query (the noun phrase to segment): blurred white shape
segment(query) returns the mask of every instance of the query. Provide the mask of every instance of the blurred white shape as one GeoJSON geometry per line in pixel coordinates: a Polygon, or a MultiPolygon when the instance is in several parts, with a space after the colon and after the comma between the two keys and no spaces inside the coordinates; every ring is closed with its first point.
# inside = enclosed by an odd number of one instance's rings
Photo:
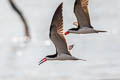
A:
{"type": "Polygon", "coordinates": [[[51,44],[50,40],[47,40],[43,43],[47,46],[50,46],[51,44]]]}
{"type": "Polygon", "coordinates": [[[26,45],[27,47],[28,39],[24,37],[16,37],[12,38],[11,42],[12,40],[12,48],[16,53],[17,54],[18,54],[20,50],[25,49],[26,45]]]}
{"type": "Polygon", "coordinates": [[[21,47],[25,47],[27,42],[29,41],[28,37],[15,37],[12,39],[13,43],[14,43],[20,46],[21,47]]]}
{"type": "Polygon", "coordinates": [[[14,37],[12,41],[16,43],[26,42],[30,40],[28,37],[14,37]]]}
{"type": "Polygon", "coordinates": [[[22,56],[22,52],[21,51],[17,51],[16,55],[18,56],[22,56]]]}

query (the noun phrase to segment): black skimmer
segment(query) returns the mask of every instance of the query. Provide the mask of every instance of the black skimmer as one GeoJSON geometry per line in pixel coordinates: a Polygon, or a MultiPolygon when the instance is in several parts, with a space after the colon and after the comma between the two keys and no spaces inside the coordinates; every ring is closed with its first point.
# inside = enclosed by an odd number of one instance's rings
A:
{"type": "Polygon", "coordinates": [[[77,28],[73,28],[69,29],[66,33],[65,31],[65,35],[69,34],[70,33],[83,34],[96,33],[102,32],[106,32],[107,31],[100,30],[96,30],[91,26],[89,14],[88,9],[88,0],[76,0],[74,6],[74,11],[75,15],[77,18],[77,22],[72,23],[76,26],[77,26],[77,28]]]}
{"type": "Polygon", "coordinates": [[[24,33],[25,31],[24,35],[25,35],[24,39],[26,40],[30,40],[31,37],[29,32],[29,28],[25,18],[24,17],[24,16],[20,10],[18,8],[13,1],[14,0],[9,0],[9,2],[14,10],[15,10],[21,19],[24,25],[24,33]]]}
{"type": "Polygon", "coordinates": [[[68,49],[67,45],[66,40],[63,33],[63,22],[62,9],[63,3],[61,3],[58,7],[55,12],[51,23],[49,36],[52,41],[54,44],[56,48],[56,54],[52,55],[49,55],[42,59],[39,63],[39,65],[48,60],[81,60],[86,61],[82,59],[79,59],[71,55],[69,51],[70,49],[71,50],[73,47],[73,45],[69,46],[69,50],[68,49]]]}

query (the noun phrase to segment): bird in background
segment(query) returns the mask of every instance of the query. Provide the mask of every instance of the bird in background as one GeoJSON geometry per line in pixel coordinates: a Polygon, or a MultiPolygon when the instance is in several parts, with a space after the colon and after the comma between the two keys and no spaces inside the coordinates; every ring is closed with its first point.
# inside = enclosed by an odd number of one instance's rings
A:
{"type": "Polygon", "coordinates": [[[13,0],[8,0],[10,4],[14,11],[16,11],[17,15],[18,14],[22,21],[24,25],[24,36],[25,34],[24,38],[26,42],[27,41],[31,39],[31,35],[30,34],[28,25],[25,18],[24,17],[23,13],[22,15],[22,10],[21,12],[15,4],[13,0]]]}
{"type": "Polygon", "coordinates": [[[89,15],[88,6],[88,0],[76,0],[74,4],[74,12],[77,19],[77,21],[73,23],[77,28],[72,28],[65,32],[65,35],[68,35],[69,33],[82,34],[98,33],[101,32],[105,32],[107,31],[99,30],[95,30],[91,24],[89,15]]]}
{"type": "Polygon", "coordinates": [[[60,61],[67,60],[81,60],[86,61],[84,59],[80,59],[75,57],[71,55],[69,49],[70,51],[73,47],[73,45],[70,45],[68,50],[68,48],[66,40],[63,33],[63,20],[62,11],[63,3],[61,3],[56,10],[53,16],[53,18],[51,23],[49,36],[52,41],[54,44],[56,48],[56,54],[46,56],[46,57],[42,59],[39,63],[39,65],[47,61],[48,60],[62,60],[60,61]]]}

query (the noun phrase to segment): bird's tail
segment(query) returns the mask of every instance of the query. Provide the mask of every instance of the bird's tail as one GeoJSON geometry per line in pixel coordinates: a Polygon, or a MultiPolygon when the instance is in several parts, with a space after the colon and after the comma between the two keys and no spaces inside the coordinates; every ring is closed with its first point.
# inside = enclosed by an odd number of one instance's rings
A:
{"type": "Polygon", "coordinates": [[[106,32],[108,31],[100,30],[95,30],[97,33],[102,32],[106,32]]]}

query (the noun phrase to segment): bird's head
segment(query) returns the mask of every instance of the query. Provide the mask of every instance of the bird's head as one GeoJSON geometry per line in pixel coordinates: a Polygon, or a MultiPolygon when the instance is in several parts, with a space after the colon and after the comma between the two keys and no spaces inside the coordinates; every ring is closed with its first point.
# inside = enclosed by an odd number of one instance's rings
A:
{"type": "Polygon", "coordinates": [[[53,54],[55,55],[49,55],[42,59],[39,63],[39,65],[49,60],[56,60],[57,54],[53,54]]]}
{"type": "Polygon", "coordinates": [[[70,28],[72,29],[67,29],[69,30],[65,32],[64,35],[68,35],[70,33],[76,33],[78,29],[76,28],[70,28]]]}
{"type": "Polygon", "coordinates": [[[69,29],[63,34],[66,35],[67,35],[73,31],[74,30],[69,29]]]}

